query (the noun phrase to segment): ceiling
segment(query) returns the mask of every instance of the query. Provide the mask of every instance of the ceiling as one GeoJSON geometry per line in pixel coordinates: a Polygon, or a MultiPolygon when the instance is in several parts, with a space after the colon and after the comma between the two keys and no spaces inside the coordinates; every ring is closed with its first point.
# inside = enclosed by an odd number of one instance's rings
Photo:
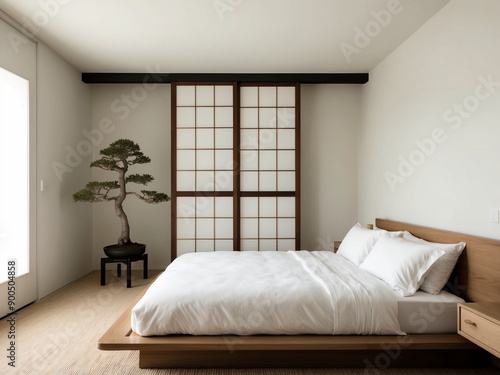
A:
{"type": "Polygon", "coordinates": [[[24,26],[31,24],[35,35],[82,72],[137,72],[194,73],[319,73],[368,72],[451,0],[147,0],[0,0],[0,9],[24,26]]]}

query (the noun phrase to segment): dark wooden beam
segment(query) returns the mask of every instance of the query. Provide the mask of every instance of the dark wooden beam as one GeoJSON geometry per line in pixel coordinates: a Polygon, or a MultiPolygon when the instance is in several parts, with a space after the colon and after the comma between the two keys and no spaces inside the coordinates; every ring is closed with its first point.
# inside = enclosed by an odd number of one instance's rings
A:
{"type": "Polygon", "coordinates": [[[134,84],[155,83],[168,84],[174,82],[271,82],[275,83],[284,82],[298,82],[304,84],[363,84],[369,81],[369,77],[368,73],[82,73],[82,82],[89,84],[134,84]]]}

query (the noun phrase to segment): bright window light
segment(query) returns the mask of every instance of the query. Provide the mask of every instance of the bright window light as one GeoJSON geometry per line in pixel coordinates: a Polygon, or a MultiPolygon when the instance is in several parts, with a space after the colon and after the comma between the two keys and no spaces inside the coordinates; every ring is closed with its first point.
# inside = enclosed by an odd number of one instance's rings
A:
{"type": "Polygon", "coordinates": [[[29,81],[0,67],[0,283],[7,282],[7,261],[16,259],[17,267],[17,277],[29,272],[29,81]]]}

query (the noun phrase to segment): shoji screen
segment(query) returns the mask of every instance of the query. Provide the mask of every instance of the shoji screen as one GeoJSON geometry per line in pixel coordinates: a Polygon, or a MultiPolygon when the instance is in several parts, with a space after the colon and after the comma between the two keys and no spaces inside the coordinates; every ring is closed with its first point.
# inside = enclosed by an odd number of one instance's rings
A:
{"type": "Polygon", "coordinates": [[[172,129],[173,150],[172,167],[173,186],[172,190],[173,200],[173,237],[175,241],[172,245],[178,256],[187,252],[234,250],[234,165],[235,141],[234,122],[235,117],[234,104],[236,91],[234,85],[228,84],[179,84],[173,85],[172,102],[172,111],[175,111],[172,129]]]}
{"type": "Polygon", "coordinates": [[[245,85],[240,88],[240,170],[240,208],[240,250],[257,250],[261,251],[290,250],[299,248],[299,173],[299,112],[299,86],[245,85]]]}
{"type": "Polygon", "coordinates": [[[292,250],[299,247],[299,189],[300,185],[299,160],[299,98],[299,84],[281,85],[245,85],[223,83],[199,84],[172,84],[172,258],[188,252],[246,250],[292,250]]]}

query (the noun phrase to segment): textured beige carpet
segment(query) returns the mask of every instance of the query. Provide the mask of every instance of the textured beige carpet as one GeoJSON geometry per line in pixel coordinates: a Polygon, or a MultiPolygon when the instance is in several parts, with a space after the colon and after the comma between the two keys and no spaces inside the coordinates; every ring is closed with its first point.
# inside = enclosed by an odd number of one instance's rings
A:
{"type": "MultiPolygon", "coordinates": [[[[125,278],[117,279],[115,275],[109,270],[107,276],[108,285],[100,287],[99,272],[94,272],[39,302],[25,308],[17,314],[16,369],[9,367],[6,359],[8,323],[6,319],[0,320],[0,341],[1,345],[0,374],[118,374],[138,374],[201,375],[230,375],[234,374],[251,375],[261,374],[266,375],[324,375],[328,374],[349,375],[375,374],[377,372],[360,369],[268,369],[240,370],[139,370],[138,365],[138,352],[105,352],[97,349],[97,341],[101,336],[132,302],[156,273],[151,271],[149,280],[142,280],[140,273],[135,273],[132,282],[133,287],[128,290],[125,286],[125,278]]],[[[492,368],[483,369],[395,369],[381,372],[390,375],[394,374],[411,375],[423,374],[434,375],[481,375],[500,374],[498,370],[492,368]]]]}

